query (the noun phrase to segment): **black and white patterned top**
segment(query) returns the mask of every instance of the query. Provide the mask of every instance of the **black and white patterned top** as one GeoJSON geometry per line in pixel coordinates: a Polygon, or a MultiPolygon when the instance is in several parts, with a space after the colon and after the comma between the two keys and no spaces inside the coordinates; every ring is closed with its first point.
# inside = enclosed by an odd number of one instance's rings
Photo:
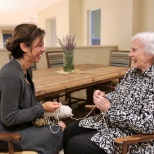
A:
{"type": "MultiPolygon", "coordinates": [[[[112,92],[106,95],[107,98],[112,104],[107,113],[104,114],[104,117],[102,114],[91,117],[80,121],[79,126],[87,128],[96,129],[99,131],[90,139],[94,142],[101,148],[105,150],[109,154],[113,154],[115,150],[120,152],[120,149],[115,149],[113,140],[118,137],[121,137],[129,135],[140,134],[154,134],[154,65],[150,67],[150,68],[143,72],[139,69],[131,68],[125,75],[123,79],[120,84],[116,87],[115,91],[112,92]]],[[[130,145],[128,150],[128,154],[154,154],[154,141],[150,141],[148,142],[144,142],[132,145],[130,145]]]]}

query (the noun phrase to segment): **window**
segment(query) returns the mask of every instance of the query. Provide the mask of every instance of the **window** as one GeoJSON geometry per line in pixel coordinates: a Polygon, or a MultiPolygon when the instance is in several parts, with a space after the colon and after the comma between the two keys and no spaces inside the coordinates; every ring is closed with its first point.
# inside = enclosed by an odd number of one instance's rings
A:
{"type": "Polygon", "coordinates": [[[88,17],[88,22],[89,20],[88,25],[88,32],[89,30],[88,35],[89,36],[88,43],[90,45],[100,45],[101,41],[101,9],[96,9],[94,10],[90,10],[88,14],[89,14],[88,17]]]}
{"type": "Polygon", "coordinates": [[[7,46],[6,45],[6,40],[10,37],[12,37],[12,34],[3,34],[3,47],[7,46]]]}

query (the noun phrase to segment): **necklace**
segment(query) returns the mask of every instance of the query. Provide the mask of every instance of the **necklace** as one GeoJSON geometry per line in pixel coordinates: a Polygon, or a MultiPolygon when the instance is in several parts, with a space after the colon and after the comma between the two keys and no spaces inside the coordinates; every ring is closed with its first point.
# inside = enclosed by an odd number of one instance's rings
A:
{"type": "Polygon", "coordinates": [[[24,70],[26,70],[23,66],[22,62],[18,59],[15,60],[21,65],[22,71],[24,75],[25,78],[27,78],[27,71],[24,70]]]}

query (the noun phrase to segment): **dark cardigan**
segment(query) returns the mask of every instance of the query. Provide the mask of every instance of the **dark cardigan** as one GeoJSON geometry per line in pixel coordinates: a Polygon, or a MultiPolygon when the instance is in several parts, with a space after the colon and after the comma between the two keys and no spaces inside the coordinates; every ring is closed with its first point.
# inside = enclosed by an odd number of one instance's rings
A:
{"type": "MultiPolygon", "coordinates": [[[[40,154],[52,154],[56,153],[60,150],[62,149],[62,131],[60,130],[57,134],[53,134],[50,129],[49,126],[37,128],[38,127],[33,126],[32,121],[33,120],[37,118],[42,116],[44,114],[44,110],[42,106],[39,102],[35,100],[35,90],[34,85],[31,79],[32,74],[30,70],[28,70],[27,77],[31,85],[30,87],[27,83],[26,83],[24,75],[22,71],[21,65],[14,59],[13,59],[3,67],[0,72],[0,132],[4,131],[8,131],[20,133],[22,137],[21,141],[20,142],[16,144],[15,149],[20,150],[31,150],[36,151],[40,154]]],[[[7,147],[6,143],[2,141],[0,141],[0,151],[5,150],[7,147]]],[[[56,127],[52,129],[58,129],[56,127]]]]}

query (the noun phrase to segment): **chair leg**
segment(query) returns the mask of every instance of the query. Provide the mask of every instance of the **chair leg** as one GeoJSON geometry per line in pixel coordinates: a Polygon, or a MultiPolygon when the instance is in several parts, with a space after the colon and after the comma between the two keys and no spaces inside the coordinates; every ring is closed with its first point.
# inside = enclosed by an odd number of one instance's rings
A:
{"type": "Polygon", "coordinates": [[[92,86],[93,87],[89,87],[86,89],[87,101],[88,104],[93,104],[93,97],[94,91],[94,87],[92,86]]]}
{"type": "Polygon", "coordinates": [[[8,144],[9,154],[14,154],[14,149],[13,142],[12,141],[8,141],[8,144]]]}
{"type": "Polygon", "coordinates": [[[71,94],[69,94],[71,93],[67,94],[68,100],[68,104],[71,108],[71,94]]]}
{"type": "Polygon", "coordinates": [[[128,146],[126,145],[122,147],[122,154],[127,154],[127,150],[128,146]]]}
{"type": "Polygon", "coordinates": [[[66,93],[65,96],[65,100],[66,102],[69,97],[68,95],[70,94],[66,93]]]}
{"type": "Polygon", "coordinates": [[[59,97],[56,98],[57,102],[59,102],[59,97]]]}

